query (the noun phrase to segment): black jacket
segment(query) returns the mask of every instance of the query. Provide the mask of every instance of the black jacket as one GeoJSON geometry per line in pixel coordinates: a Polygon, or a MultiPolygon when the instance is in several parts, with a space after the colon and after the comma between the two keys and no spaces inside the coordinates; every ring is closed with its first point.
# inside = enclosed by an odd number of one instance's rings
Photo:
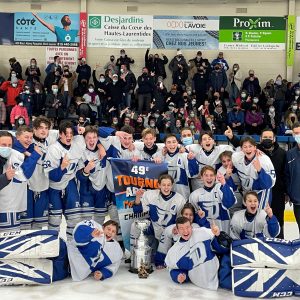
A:
{"type": "Polygon", "coordinates": [[[4,158],[0,156],[0,190],[1,190],[7,186],[10,182],[10,180],[8,180],[4,172],[4,175],[3,173],[3,168],[7,160],[7,159],[4,158]]]}

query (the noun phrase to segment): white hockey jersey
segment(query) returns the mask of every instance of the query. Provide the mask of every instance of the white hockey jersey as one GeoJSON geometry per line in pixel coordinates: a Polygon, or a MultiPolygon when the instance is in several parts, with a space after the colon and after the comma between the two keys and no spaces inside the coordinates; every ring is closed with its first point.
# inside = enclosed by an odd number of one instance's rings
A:
{"type": "Polygon", "coordinates": [[[180,214],[181,210],[186,202],[182,195],[173,191],[168,198],[161,196],[160,190],[147,190],[143,195],[141,200],[141,204],[133,206],[134,213],[149,212],[150,219],[154,230],[155,238],[159,240],[164,229],[168,226],[175,223],[176,219],[180,214]]]}
{"type": "Polygon", "coordinates": [[[232,162],[235,168],[237,169],[243,191],[244,192],[250,191],[254,191],[258,193],[260,202],[260,208],[265,208],[269,200],[271,204],[271,189],[275,184],[276,179],[276,175],[274,167],[270,159],[267,155],[263,154],[254,158],[259,160],[262,170],[258,173],[251,162],[248,164],[245,163],[245,157],[244,152],[241,151],[233,153],[232,158],[232,162]]]}
{"type": "Polygon", "coordinates": [[[75,176],[79,161],[86,146],[83,137],[80,135],[74,137],[71,145],[70,149],[66,149],[58,140],[53,144],[49,146],[44,162],[45,173],[48,174],[50,181],[50,187],[57,190],[61,190],[65,189],[71,179],[72,180],[75,176]],[[65,157],[66,154],[70,162],[69,166],[62,172],[60,168],[62,159],[65,157]],[[57,173],[52,176],[49,172],[57,170],[57,173]]]}
{"type": "Polygon", "coordinates": [[[210,229],[204,228],[199,228],[193,229],[193,232],[188,242],[180,238],[169,250],[166,257],[165,262],[168,268],[172,270],[176,269],[181,270],[188,271],[188,276],[192,283],[204,289],[217,290],[218,286],[218,275],[219,261],[215,254],[211,248],[211,241],[214,237],[210,229]]]}
{"type": "Polygon", "coordinates": [[[70,263],[72,279],[75,281],[80,281],[89,276],[92,272],[99,271],[103,274],[103,280],[112,276],[117,272],[120,265],[123,254],[122,250],[118,242],[114,240],[107,241],[104,235],[98,238],[94,238],[90,235],[95,228],[102,230],[101,225],[92,220],[88,221],[83,221],[77,224],[73,232],[73,240],[67,244],[69,261],[70,263]]]}

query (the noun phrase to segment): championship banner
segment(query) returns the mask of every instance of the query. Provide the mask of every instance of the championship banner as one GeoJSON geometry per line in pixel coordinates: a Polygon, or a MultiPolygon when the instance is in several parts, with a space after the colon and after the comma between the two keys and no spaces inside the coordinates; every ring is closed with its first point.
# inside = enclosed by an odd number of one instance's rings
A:
{"type": "Polygon", "coordinates": [[[136,191],[140,189],[148,190],[149,189],[158,189],[158,179],[161,174],[167,173],[167,163],[156,164],[150,161],[140,161],[134,162],[130,160],[118,159],[110,159],[115,190],[116,201],[124,245],[126,249],[130,250],[130,229],[134,219],[141,218],[145,218],[148,214],[146,213],[134,214],[132,208],[135,198],[136,191]]]}
{"type": "Polygon", "coordinates": [[[0,45],[13,45],[14,33],[14,13],[2,13],[1,11],[0,16],[1,23],[0,30],[0,45]]]}
{"type": "Polygon", "coordinates": [[[152,48],[153,30],[153,16],[143,15],[139,16],[133,15],[108,15],[90,14],[88,17],[88,46],[91,47],[123,48],[152,48]]]}
{"type": "Polygon", "coordinates": [[[78,46],[79,38],[79,14],[49,13],[38,13],[18,12],[14,14],[14,45],[43,46],[55,45],[60,46],[78,46]]]}
{"type": "Polygon", "coordinates": [[[165,49],[193,49],[197,48],[199,50],[203,49],[212,50],[218,49],[219,25],[219,17],[215,16],[154,16],[153,23],[153,48],[165,49]]]}
{"type": "Polygon", "coordinates": [[[60,56],[61,61],[61,65],[68,65],[71,72],[75,71],[78,64],[78,48],[76,47],[46,47],[46,54],[45,52],[46,58],[46,66],[51,63],[53,62],[54,58],[56,55],[60,56]]]}
{"type": "Polygon", "coordinates": [[[81,12],[80,15],[80,34],[79,53],[79,57],[82,58],[86,58],[87,54],[86,51],[87,53],[87,13],[85,12],[81,12]]]}
{"type": "Polygon", "coordinates": [[[286,19],[283,17],[229,17],[220,17],[219,42],[219,49],[222,50],[285,50],[286,36],[286,19]]]}

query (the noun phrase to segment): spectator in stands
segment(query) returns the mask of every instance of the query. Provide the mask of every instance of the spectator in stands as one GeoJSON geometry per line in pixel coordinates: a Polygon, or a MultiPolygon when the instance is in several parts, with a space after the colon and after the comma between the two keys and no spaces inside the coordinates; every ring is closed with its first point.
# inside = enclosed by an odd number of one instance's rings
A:
{"type": "Polygon", "coordinates": [[[236,100],[238,97],[241,89],[242,83],[242,76],[243,78],[242,72],[240,69],[239,64],[235,63],[232,68],[232,69],[229,74],[229,106],[232,107],[236,101],[236,100]]]}
{"type": "Polygon", "coordinates": [[[213,68],[218,64],[220,65],[222,69],[226,72],[229,68],[229,66],[227,62],[224,58],[224,56],[223,52],[219,52],[218,57],[212,61],[211,66],[213,68]]]}
{"type": "Polygon", "coordinates": [[[127,54],[126,54],[124,49],[121,49],[120,52],[120,56],[117,60],[116,65],[120,70],[121,66],[122,65],[126,65],[128,70],[130,70],[130,64],[134,64],[134,59],[131,59],[133,58],[127,56],[127,54]]]}
{"type": "Polygon", "coordinates": [[[44,92],[43,91],[42,85],[40,83],[36,83],[34,87],[34,91],[32,95],[32,102],[33,116],[37,117],[45,114],[45,104],[46,96],[44,92]]]}
{"type": "Polygon", "coordinates": [[[57,55],[53,57],[54,61],[47,66],[45,70],[46,74],[48,75],[53,72],[58,71],[61,73],[62,73],[62,69],[61,64],[60,66],[61,61],[60,57],[57,55]]]}
{"type": "Polygon", "coordinates": [[[153,91],[153,105],[154,103],[152,110],[154,111],[158,110],[159,112],[163,112],[166,105],[167,92],[167,88],[165,86],[163,82],[163,78],[161,77],[159,77],[153,91]]]}
{"type": "Polygon", "coordinates": [[[168,63],[168,59],[162,52],[162,58],[161,58],[158,53],[154,54],[154,70],[155,82],[157,82],[159,77],[161,77],[164,79],[167,77],[165,69],[165,65],[168,63]]]}
{"type": "Polygon", "coordinates": [[[188,72],[187,68],[185,68],[182,64],[178,63],[177,66],[177,70],[173,72],[172,78],[173,76],[173,81],[172,83],[177,85],[179,91],[181,92],[185,90],[186,88],[186,81],[188,77],[188,72]]]}
{"type": "Polygon", "coordinates": [[[90,117],[92,126],[93,124],[94,126],[96,121],[99,117],[97,112],[101,113],[100,108],[100,99],[97,93],[96,92],[93,84],[89,84],[87,93],[83,95],[83,98],[88,105],[90,106],[91,112],[90,117]]]}
{"type": "Polygon", "coordinates": [[[210,68],[210,64],[208,60],[202,57],[202,52],[200,51],[198,51],[195,57],[189,60],[189,66],[191,70],[194,66],[195,67],[198,69],[200,67],[206,68],[204,69],[209,71],[206,73],[209,73],[210,68]]]}
{"type": "Polygon", "coordinates": [[[148,70],[145,66],[142,70],[142,74],[138,78],[138,89],[137,93],[138,97],[138,112],[140,115],[144,111],[149,112],[150,110],[150,104],[152,99],[152,95],[154,91],[155,86],[153,76],[150,75],[148,70]]]}
{"type": "Polygon", "coordinates": [[[59,61],[59,57],[55,56],[57,58],[55,59],[54,57],[55,62],[53,64],[49,64],[46,69],[46,73],[47,73],[44,83],[44,87],[46,88],[48,93],[52,93],[51,92],[52,85],[59,85],[60,80],[63,74],[63,70],[61,66],[61,65],[58,64],[60,60],[59,61]]]}
{"type": "Polygon", "coordinates": [[[223,111],[227,113],[227,109],[225,104],[223,100],[222,102],[221,96],[219,92],[215,91],[213,95],[213,98],[209,105],[209,113],[212,115],[215,110],[216,106],[218,105],[222,105],[222,107],[223,111]]]}
{"type": "Polygon", "coordinates": [[[113,107],[115,108],[117,113],[119,112],[121,106],[123,94],[123,89],[125,85],[125,82],[122,80],[120,80],[118,75],[117,74],[113,74],[112,77],[112,82],[109,82],[107,86],[107,97],[108,101],[107,104],[109,108],[109,109],[113,107]]]}
{"type": "Polygon", "coordinates": [[[5,105],[4,100],[3,98],[0,98],[0,129],[1,131],[4,126],[6,121],[6,109],[5,105]]]}
{"type": "Polygon", "coordinates": [[[76,78],[76,74],[74,71],[73,73],[69,70],[69,66],[68,65],[64,65],[63,68],[63,74],[59,82],[58,86],[64,97],[67,109],[69,107],[73,98],[73,83],[76,78]]]}
{"type": "Polygon", "coordinates": [[[293,203],[293,207],[294,213],[298,227],[300,233],[300,196],[299,189],[300,167],[299,153],[300,147],[300,123],[298,122],[293,125],[292,132],[293,130],[293,135],[297,144],[296,146],[287,152],[286,163],[286,174],[287,193],[291,202],[293,203]]]}
{"type": "Polygon", "coordinates": [[[259,135],[261,133],[263,121],[263,117],[262,113],[258,111],[258,108],[256,104],[252,104],[251,109],[246,112],[245,121],[246,125],[246,129],[247,131],[250,135],[257,134],[259,135]]]}
{"type": "Polygon", "coordinates": [[[13,57],[9,59],[10,68],[10,72],[8,80],[10,81],[14,77],[13,74],[16,74],[16,78],[22,80],[22,67],[18,61],[17,61],[15,57],[13,57]]]}
{"type": "Polygon", "coordinates": [[[238,134],[239,135],[243,135],[244,133],[244,113],[236,103],[232,105],[234,106],[233,107],[232,110],[229,112],[227,116],[228,120],[228,124],[234,132],[238,134]]]}
{"type": "Polygon", "coordinates": [[[86,63],[86,59],[83,57],[81,57],[78,59],[79,63],[76,69],[76,73],[78,73],[77,81],[79,85],[81,81],[83,79],[85,79],[88,84],[91,76],[91,67],[86,63]]]}
{"type": "Polygon", "coordinates": [[[226,73],[224,69],[220,63],[216,63],[218,64],[215,64],[209,78],[209,91],[210,89],[211,93],[218,92],[221,94],[221,98],[223,98],[223,94],[228,83],[227,77],[226,73]]]}
{"type": "Polygon", "coordinates": [[[24,104],[19,95],[16,99],[17,105],[15,105],[12,109],[10,116],[10,122],[14,130],[18,128],[18,127],[27,124],[25,125],[29,126],[30,122],[27,110],[24,106],[24,104]]]}
{"type": "Polygon", "coordinates": [[[125,107],[131,107],[132,97],[133,96],[136,85],[136,78],[134,74],[130,69],[129,71],[126,64],[122,64],[124,65],[121,65],[120,74],[121,72],[120,79],[124,81],[123,92],[122,106],[125,107]]]}
{"type": "Polygon", "coordinates": [[[244,83],[243,81],[242,89],[247,91],[248,95],[252,96],[250,97],[259,96],[261,92],[261,87],[260,87],[258,78],[255,75],[254,70],[249,70],[249,77],[245,78],[244,83]]]}
{"type": "Polygon", "coordinates": [[[292,129],[295,123],[298,123],[298,119],[296,113],[294,112],[290,112],[285,118],[284,124],[284,128],[282,134],[287,135],[292,135],[292,129]]]}
{"type": "Polygon", "coordinates": [[[198,107],[200,107],[200,105],[203,105],[204,101],[206,98],[207,97],[208,85],[209,76],[205,68],[202,65],[198,66],[197,67],[197,74],[196,72],[192,79],[192,88],[195,94],[196,94],[197,106],[198,107]]]}
{"type": "Polygon", "coordinates": [[[184,67],[183,68],[184,70],[188,70],[188,66],[186,60],[183,55],[181,50],[178,49],[177,52],[176,56],[171,60],[168,66],[170,71],[172,72],[172,77],[173,79],[176,71],[177,73],[178,69],[178,64],[179,64],[184,67]]]}
{"type": "Polygon", "coordinates": [[[218,134],[223,134],[226,129],[227,123],[227,116],[226,112],[223,111],[222,106],[220,103],[219,105],[217,105],[213,113],[214,121],[215,127],[216,125],[215,132],[213,133],[218,134]]]}
{"type": "Polygon", "coordinates": [[[282,116],[284,111],[285,101],[285,96],[287,89],[287,87],[284,83],[282,79],[281,75],[278,75],[275,81],[274,88],[275,91],[274,96],[274,106],[279,118],[281,119],[282,116]]]}
{"type": "Polygon", "coordinates": [[[27,75],[27,82],[30,82],[31,84],[31,88],[33,88],[35,84],[35,83],[40,82],[40,78],[41,74],[40,69],[37,65],[37,62],[35,58],[32,58],[30,61],[30,65],[26,68],[25,75],[26,77],[27,75]]]}
{"type": "Polygon", "coordinates": [[[273,132],[275,134],[277,134],[281,119],[281,117],[277,111],[276,111],[274,106],[272,104],[268,109],[264,116],[264,123],[266,128],[270,128],[273,132]]]}
{"type": "Polygon", "coordinates": [[[23,106],[27,109],[27,112],[30,119],[32,116],[32,95],[30,90],[30,86],[26,83],[23,87],[23,91],[19,95],[22,102],[23,102],[23,106]]]}
{"type": "Polygon", "coordinates": [[[105,72],[107,70],[111,70],[111,74],[113,75],[114,74],[119,74],[119,68],[116,64],[115,57],[114,55],[110,55],[110,60],[105,64],[103,68],[104,68],[105,72]]]}

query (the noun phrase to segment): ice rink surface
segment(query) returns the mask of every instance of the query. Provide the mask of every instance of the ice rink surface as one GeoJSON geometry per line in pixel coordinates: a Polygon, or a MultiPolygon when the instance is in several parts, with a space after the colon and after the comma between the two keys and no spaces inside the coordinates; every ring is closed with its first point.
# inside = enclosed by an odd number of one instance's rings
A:
{"type": "MultiPolygon", "coordinates": [[[[207,300],[211,299],[216,300],[253,299],[255,298],[245,298],[233,296],[232,292],[221,289],[215,292],[202,289],[197,287],[191,283],[180,285],[173,283],[170,278],[167,270],[156,270],[146,279],[139,279],[137,275],[128,272],[129,265],[122,264],[115,277],[102,282],[96,281],[91,277],[81,282],[74,282],[70,279],[68,279],[45,286],[9,286],[0,288],[0,300],[22,300],[26,299],[39,300],[126,300],[152,300],[156,299],[160,300],[173,299],[203,299],[207,300]]],[[[285,223],[285,234],[287,239],[294,239],[298,238],[296,223],[285,223]]],[[[289,297],[288,299],[300,299],[300,297],[289,297]]]]}

